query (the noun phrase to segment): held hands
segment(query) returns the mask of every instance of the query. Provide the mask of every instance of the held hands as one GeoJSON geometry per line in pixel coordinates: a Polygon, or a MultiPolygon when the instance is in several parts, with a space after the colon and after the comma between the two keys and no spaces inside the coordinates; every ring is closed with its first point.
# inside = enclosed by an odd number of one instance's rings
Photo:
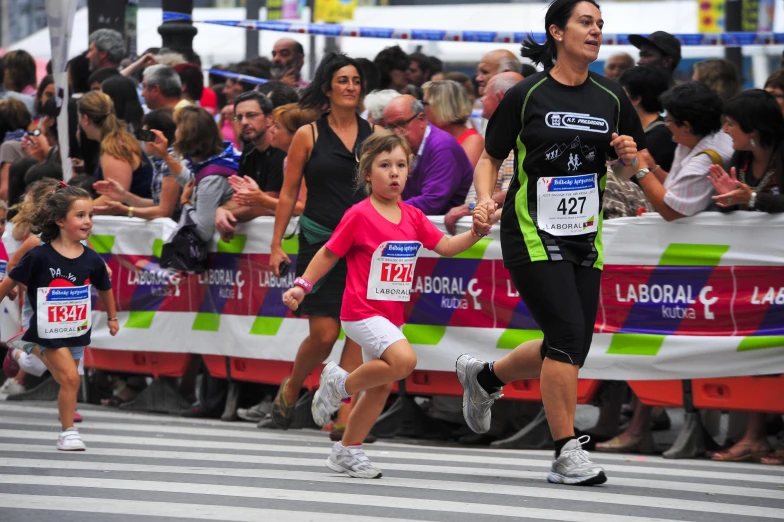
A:
{"type": "MultiPolygon", "coordinates": [[[[299,286],[295,286],[285,292],[283,296],[283,303],[293,311],[296,311],[302,301],[306,295],[304,289],[299,286]]],[[[277,270],[277,265],[274,269],[277,270]]]]}
{"type": "Polygon", "coordinates": [[[474,210],[473,217],[472,232],[477,235],[482,236],[489,235],[492,225],[496,221],[492,221],[497,209],[497,203],[490,198],[488,198],[478,202],[474,210]]]}
{"type": "MultiPolygon", "coordinates": [[[[614,147],[617,156],[622,162],[624,166],[629,167],[637,160],[638,156],[637,146],[635,142],[631,137],[624,135],[619,135],[616,133],[612,133],[612,139],[610,145],[614,147]]],[[[633,166],[637,169],[638,165],[633,166]]]]}

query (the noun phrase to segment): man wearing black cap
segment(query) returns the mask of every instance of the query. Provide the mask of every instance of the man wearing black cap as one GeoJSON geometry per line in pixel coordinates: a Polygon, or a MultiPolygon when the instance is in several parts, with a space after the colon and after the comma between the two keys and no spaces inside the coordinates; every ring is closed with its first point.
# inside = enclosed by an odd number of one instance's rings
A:
{"type": "Polygon", "coordinates": [[[629,35],[629,42],[640,50],[640,57],[637,65],[645,65],[654,67],[660,69],[667,74],[670,86],[675,86],[673,74],[681,59],[681,45],[679,40],[669,33],[662,31],[657,31],[646,37],[639,35],[629,35]]]}

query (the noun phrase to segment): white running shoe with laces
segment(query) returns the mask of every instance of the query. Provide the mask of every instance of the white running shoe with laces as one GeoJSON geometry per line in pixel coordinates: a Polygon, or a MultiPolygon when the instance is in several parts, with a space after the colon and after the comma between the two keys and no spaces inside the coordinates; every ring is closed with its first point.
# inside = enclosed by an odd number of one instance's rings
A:
{"type": "Polygon", "coordinates": [[[62,432],[59,437],[57,444],[57,449],[63,451],[85,451],[86,447],[81,438],[79,433],[75,427],[71,427],[62,432]]]}
{"type": "Polygon", "coordinates": [[[584,435],[578,438],[570,440],[562,449],[559,457],[554,460],[548,478],[548,482],[572,485],[596,485],[603,484],[607,479],[603,468],[595,464],[590,460],[588,451],[582,449],[582,445],[590,440],[590,436],[584,435]]]}
{"type": "Polygon", "coordinates": [[[319,387],[313,397],[311,409],[313,418],[316,424],[322,427],[328,424],[331,419],[333,414],[338,410],[343,403],[344,398],[338,389],[339,383],[349,375],[349,374],[334,362],[329,362],[323,370],[320,379],[319,387]]]}
{"type": "Polygon", "coordinates": [[[335,443],[331,454],[328,458],[326,464],[328,468],[338,473],[346,473],[350,476],[356,478],[376,479],[382,477],[382,472],[373,465],[360,446],[344,446],[339,442],[335,443]]]}
{"type": "Polygon", "coordinates": [[[463,354],[456,360],[456,370],[458,379],[464,390],[463,397],[463,416],[470,429],[476,433],[485,433],[490,430],[491,418],[491,408],[494,402],[503,396],[500,390],[494,393],[490,394],[478,383],[477,376],[486,363],[468,354],[463,354]]]}

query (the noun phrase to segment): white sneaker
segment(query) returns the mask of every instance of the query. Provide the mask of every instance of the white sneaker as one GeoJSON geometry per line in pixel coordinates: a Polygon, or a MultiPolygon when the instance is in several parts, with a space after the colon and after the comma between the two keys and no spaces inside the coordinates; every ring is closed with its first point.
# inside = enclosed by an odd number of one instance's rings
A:
{"type": "Polygon", "coordinates": [[[338,384],[350,374],[333,362],[329,362],[322,371],[319,387],[313,397],[311,409],[313,418],[316,424],[322,427],[329,423],[334,413],[339,409],[343,402],[344,398],[338,389],[338,384]]]}
{"type": "Polygon", "coordinates": [[[491,408],[495,401],[503,396],[500,389],[490,395],[479,383],[476,376],[484,369],[485,362],[474,357],[469,354],[463,354],[456,360],[456,369],[457,377],[464,391],[462,404],[464,418],[470,429],[476,433],[485,433],[489,431],[491,423],[491,408]]]}
{"type": "Polygon", "coordinates": [[[24,392],[25,390],[24,386],[20,384],[13,378],[8,378],[0,388],[0,394],[7,395],[12,395],[24,392]]]}
{"type": "Polygon", "coordinates": [[[603,484],[607,479],[603,468],[595,464],[590,460],[588,452],[582,449],[582,445],[590,440],[590,436],[584,435],[578,438],[570,440],[562,449],[559,457],[554,460],[548,478],[548,482],[572,485],[596,485],[603,484]]]}
{"type": "Polygon", "coordinates": [[[81,438],[79,433],[75,427],[71,427],[61,433],[57,443],[57,449],[64,451],[85,451],[86,447],[81,438]]]}
{"type": "Polygon", "coordinates": [[[327,467],[338,473],[347,473],[349,476],[357,478],[375,479],[382,477],[382,472],[374,466],[365,454],[361,447],[345,447],[339,442],[334,444],[332,452],[326,463],[327,467]]]}

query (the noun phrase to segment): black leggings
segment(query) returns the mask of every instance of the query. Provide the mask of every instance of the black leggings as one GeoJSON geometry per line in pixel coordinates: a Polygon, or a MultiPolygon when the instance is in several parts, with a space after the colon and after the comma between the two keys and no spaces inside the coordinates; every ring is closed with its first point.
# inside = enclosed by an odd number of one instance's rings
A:
{"type": "Polygon", "coordinates": [[[582,367],[589,351],[599,302],[601,270],[591,267],[579,266],[567,261],[538,261],[515,267],[509,269],[512,281],[537,324],[544,334],[541,352],[542,360],[546,357],[558,361],[582,367]]]}

